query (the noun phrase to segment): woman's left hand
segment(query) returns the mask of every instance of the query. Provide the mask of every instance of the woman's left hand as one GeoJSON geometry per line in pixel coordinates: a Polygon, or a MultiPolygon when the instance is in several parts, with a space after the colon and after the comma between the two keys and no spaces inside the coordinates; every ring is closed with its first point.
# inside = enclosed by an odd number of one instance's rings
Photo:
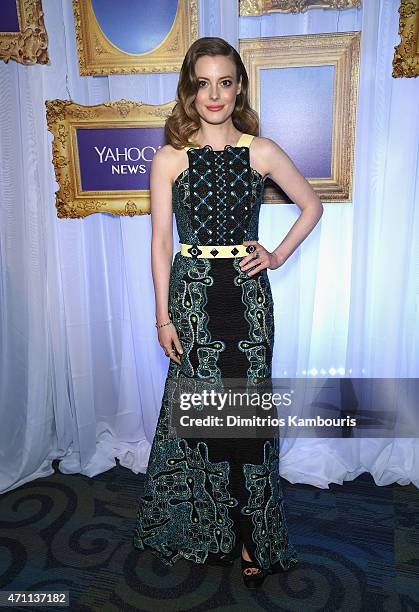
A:
{"type": "Polygon", "coordinates": [[[274,270],[281,266],[274,253],[271,253],[264,248],[261,244],[256,241],[246,241],[242,244],[246,246],[255,245],[255,250],[240,261],[239,265],[242,271],[250,270],[247,274],[249,277],[254,275],[266,268],[274,270]]]}

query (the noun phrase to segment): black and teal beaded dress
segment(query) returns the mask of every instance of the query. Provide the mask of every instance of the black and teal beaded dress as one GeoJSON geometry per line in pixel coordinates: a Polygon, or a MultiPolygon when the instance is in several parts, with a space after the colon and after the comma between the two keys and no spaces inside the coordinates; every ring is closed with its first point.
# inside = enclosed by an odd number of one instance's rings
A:
{"type": "MultiPolygon", "coordinates": [[[[140,499],[134,534],[134,546],[141,550],[148,548],[166,564],[172,565],[181,558],[201,564],[215,557],[223,558],[244,543],[251,556],[266,570],[275,564],[285,571],[299,562],[296,551],[288,536],[279,471],[279,438],[259,439],[228,438],[188,439],[169,436],[170,413],[173,408],[168,382],[185,377],[206,380],[218,380],[222,378],[246,378],[254,381],[270,379],[274,331],[273,302],[266,268],[250,278],[239,267],[240,257],[214,258],[185,257],[179,252],[174,256],[169,285],[169,313],[183,348],[180,366],[170,360],[160,413],[145,478],[144,496],[140,499]]],[[[235,147],[228,145],[220,152],[209,147],[186,149],[190,166],[178,176],[173,185],[173,206],[180,242],[197,247],[196,254],[200,245],[238,245],[247,240],[258,240],[258,223],[263,191],[263,178],[250,164],[249,147],[252,137],[244,134],[235,147]]]]}

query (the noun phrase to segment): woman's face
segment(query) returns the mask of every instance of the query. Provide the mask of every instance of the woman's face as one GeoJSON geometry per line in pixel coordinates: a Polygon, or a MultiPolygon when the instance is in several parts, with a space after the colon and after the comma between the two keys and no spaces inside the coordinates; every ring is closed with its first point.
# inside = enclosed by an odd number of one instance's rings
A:
{"type": "Polygon", "coordinates": [[[241,92],[241,82],[238,82],[236,76],[236,68],[234,62],[226,56],[218,55],[220,56],[203,56],[198,59],[195,64],[195,73],[198,80],[198,90],[195,99],[195,107],[200,117],[208,123],[215,124],[220,124],[230,117],[233,112],[236,101],[236,96],[241,92]]]}

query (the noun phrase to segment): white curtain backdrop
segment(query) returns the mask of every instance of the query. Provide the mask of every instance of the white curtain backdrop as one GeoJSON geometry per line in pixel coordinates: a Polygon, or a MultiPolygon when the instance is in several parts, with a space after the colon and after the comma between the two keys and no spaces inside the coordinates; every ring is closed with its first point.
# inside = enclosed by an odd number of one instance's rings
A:
{"type": "MultiPolygon", "coordinates": [[[[145,472],[159,410],[168,363],[157,342],[150,260],[151,216],[125,218],[101,213],[82,219],[57,219],[55,205],[56,184],[51,159],[51,135],[47,131],[44,102],[51,98],[71,99],[85,105],[126,98],[156,105],[175,98],[178,73],[103,77],[79,77],[71,0],[43,0],[51,66],[24,66],[0,63],[0,408],[0,492],[6,492],[36,478],[53,473],[52,460],[59,458],[61,472],[95,475],[115,466],[115,457],[134,473],[145,472]]],[[[364,8],[340,11],[317,9],[298,15],[273,14],[255,18],[238,18],[236,0],[199,1],[199,36],[222,36],[238,49],[238,37],[272,36],[361,30],[361,65],[356,140],[353,204],[326,204],[321,222],[281,269],[269,272],[275,304],[275,347],[273,377],[291,377],[343,377],[418,377],[419,373],[419,196],[418,138],[419,132],[419,79],[392,79],[392,54],[398,41],[398,0],[364,0],[364,8]]],[[[368,471],[378,485],[419,483],[419,439],[381,439],[285,438],[282,443],[280,471],[287,480],[327,488],[330,482],[340,483],[368,471]]],[[[299,214],[296,205],[262,206],[259,240],[270,250],[277,246],[299,214]]]]}

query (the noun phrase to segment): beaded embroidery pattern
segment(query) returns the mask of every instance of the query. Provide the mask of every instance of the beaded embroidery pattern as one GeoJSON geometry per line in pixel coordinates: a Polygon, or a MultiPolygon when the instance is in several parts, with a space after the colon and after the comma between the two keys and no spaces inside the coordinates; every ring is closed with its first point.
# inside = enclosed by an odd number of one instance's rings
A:
{"type": "MultiPolygon", "coordinates": [[[[139,549],[150,548],[166,565],[173,565],[180,557],[203,564],[209,554],[231,553],[238,537],[237,510],[244,521],[250,521],[255,558],[261,567],[268,568],[279,562],[284,570],[298,563],[297,551],[289,540],[278,470],[279,444],[277,439],[266,440],[256,463],[242,463],[243,489],[242,502],[230,492],[232,486],[230,464],[227,456],[225,461],[212,461],[212,442],[189,440],[170,436],[169,422],[174,400],[170,391],[169,382],[183,377],[215,382],[220,381],[224,373],[220,365],[224,355],[244,365],[237,374],[255,382],[271,377],[271,363],[274,340],[274,318],[272,294],[266,269],[251,278],[239,268],[240,258],[212,259],[184,257],[178,252],[174,259],[169,280],[169,313],[183,348],[180,365],[170,360],[159,418],[145,478],[145,493],[139,504],[133,544],[139,549]],[[241,303],[238,324],[213,325],[220,312],[213,305],[230,298],[241,303]]],[[[250,166],[249,147],[227,147],[222,151],[215,151],[208,145],[202,149],[188,149],[189,167],[177,177],[173,186],[173,206],[180,242],[195,245],[218,244],[240,244],[246,240],[258,240],[258,222],[263,190],[263,177],[250,166]]]]}

